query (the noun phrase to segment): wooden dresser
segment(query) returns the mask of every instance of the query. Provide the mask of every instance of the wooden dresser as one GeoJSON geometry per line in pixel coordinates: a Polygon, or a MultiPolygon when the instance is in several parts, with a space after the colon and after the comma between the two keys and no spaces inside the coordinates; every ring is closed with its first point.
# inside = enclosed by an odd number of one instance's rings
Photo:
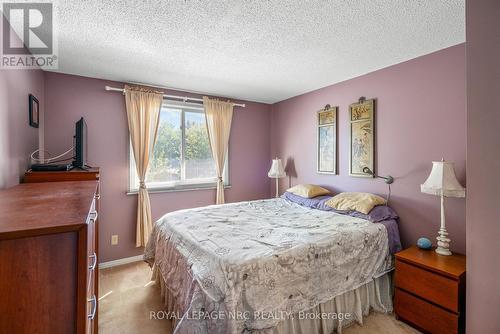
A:
{"type": "Polygon", "coordinates": [[[395,293],[395,312],[398,319],[406,322],[425,332],[436,334],[444,334],[465,333],[465,285],[466,259],[464,255],[456,254],[449,256],[438,255],[434,250],[422,250],[414,246],[396,254],[395,293]]]}
{"type": "Polygon", "coordinates": [[[96,333],[97,327],[94,323],[97,312],[97,242],[96,238],[99,194],[99,181],[79,181],[69,182],[25,183],[0,192],[0,333],[76,333],[80,334],[96,333]]]}

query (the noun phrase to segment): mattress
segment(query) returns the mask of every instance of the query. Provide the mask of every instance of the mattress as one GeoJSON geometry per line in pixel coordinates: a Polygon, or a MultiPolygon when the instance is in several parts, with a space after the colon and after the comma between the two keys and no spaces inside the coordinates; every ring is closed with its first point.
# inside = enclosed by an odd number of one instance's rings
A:
{"type": "Polygon", "coordinates": [[[278,326],[283,315],[292,314],[311,309],[344,293],[355,289],[392,270],[393,260],[389,250],[387,229],[381,224],[373,223],[363,219],[304,207],[286,200],[278,198],[274,199],[211,206],[168,213],[157,222],[145,251],[144,259],[153,266],[177,302],[170,308],[176,310],[179,319],[176,333],[241,333],[247,331],[258,331],[278,326]]]}

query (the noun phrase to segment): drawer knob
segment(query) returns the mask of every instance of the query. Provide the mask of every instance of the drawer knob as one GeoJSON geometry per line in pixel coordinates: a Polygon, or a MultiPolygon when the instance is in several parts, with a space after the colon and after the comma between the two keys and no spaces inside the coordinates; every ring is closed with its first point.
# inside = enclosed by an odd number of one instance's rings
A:
{"type": "Polygon", "coordinates": [[[89,320],[94,320],[97,308],[97,302],[96,297],[94,294],[91,299],[88,300],[88,302],[92,303],[92,311],[87,315],[89,320]]]}
{"type": "Polygon", "coordinates": [[[89,213],[89,223],[94,223],[97,219],[98,215],[97,211],[94,211],[89,213]]]}
{"type": "Polygon", "coordinates": [[[97,256],[95,252],[93,254],[88,257],[93,260],[91,266],[90,264],[88,268],[91,270],[94,270],[96,266],[97,262],[97,256]]]}

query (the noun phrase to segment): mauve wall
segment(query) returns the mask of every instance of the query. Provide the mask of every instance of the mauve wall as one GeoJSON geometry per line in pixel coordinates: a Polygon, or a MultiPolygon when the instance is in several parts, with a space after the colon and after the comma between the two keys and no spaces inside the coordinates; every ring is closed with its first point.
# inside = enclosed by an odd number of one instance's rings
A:
{"type": "MultiPolygon", "coordinates": [[[[465,69],[465,45],[461,44],[359,77],[274,104],[272,110],[271,154],[286,160],[293,159],[296,176],[291,179],[293,185],[300,183],[313,183],[322,185],[335,191],[363,191],[386,195],[388,187],[381,180],[349,177],[348,172],[349,138],[348,133],[348,106],[360,97],[377,98],[376,123],[376,172],[382,175],[390,174],[396,179],[392,187],[391,205],[400,215],[400,230],[404,245],[414,244],[419,236],[426,236],[435,242],[440,220],[439,197],[420,193],[420,184],[424,182],[431,169],[431,161],[443,158],[454,162],[458,179],[464,184],[465,178],[466,112],[465,69]],[[339,106],[338,119],[338,176],[324,175],[316,173],[316,112],[327,104],[339,106]]],[[[465,253],[465,199],[447,199],[447,228],[453,241],[451,245],[452,250],[465,253]]],[[[282,181],[281,191],[285,190],[288,184],[282,181]]]]}
{"type": "Polygon", "coordinates": [[[43,77],[44,73],[40,70],[0,70],[0,189],[13,186],[19,183],[20,180],[29,166],[30,161],[29,154],[38,148],[40,138],[40,146],[43,147],[43,121],[44,99],[44,84],[43,77]],[[40,113],[40,128],[29,127],[28,97],[30,93],[37,97],[39,101],[40,113]]]}
{"type": "MultiPolygon", "coordinates": [[[[63,74],[45,73],[46,101],[46,121],[45,140],[47,148],[54,152],[62,151],[71,146],[75,122],[83,115],[88,125],[88,154],[89,164],[101,167],[101,206],[99,243],[100,247],[100,262],[108,261],[141,254],[144,249],[135,247],[136,215],[137,195],[126,195],[128,183],[128,150],[129,140],[124,98],[121,93],[104,91],[104,85],[123,87],[123,83],[114,82],[63,74]],[[116,247],[110,245],[111,234],[119,234],[119,243],[116,247]]],[[[241,101],[247,105],[244,109],[236,108],[233,119],[229,153],[230,179],[232,187],[226,190],[226,201],[230,202],[270,197],[268,174],[269,163],[270,105],[241,101]]],[[[190,191],[150,194],[153,217],[154,221],[169,211],[213,204],[215,201],[215,190],[190,191]]],[[[169,93],[181,95],[194,95],[181,92],[170,91],[169,93]]]]}
{"type": "Polygon", "coordinates": [[[500,333],[500,261],[498,257],[500,253],[500,163],[500,138],[500,107],[498,101],[500,90],[500,0],[468,0],[466,9],[467,17],[467,117],[467,178],[468,182],[467,201],[467,333],[500,333]]]}

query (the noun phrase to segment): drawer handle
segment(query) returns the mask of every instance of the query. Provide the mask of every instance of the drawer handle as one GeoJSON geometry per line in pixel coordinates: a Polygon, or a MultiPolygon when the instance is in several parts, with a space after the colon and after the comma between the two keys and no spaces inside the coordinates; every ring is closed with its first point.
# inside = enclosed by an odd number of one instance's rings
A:
{"type": "Polygon", "coordinates": [[[98,215],[97,211],[94,211],[89,213],[89,221],[90,223],[94,223],[97,219],[98,215]]]}
{"type": "Polygon", "coordinates": [[[92,310],[90,314],[88,314],[88,319],[93,320],[94,320],[97,308],[97,302],[96,297],[94,294],[91,299],[88,300],[88,302],[92,303],[92,310]]]}
{"type": "Polygon", "coordinates": [[[97,262],[97,256],[95,252],[93,254],[88,257],[94,260],[93,261],[92,264],[87,267],[91,270],[94,270],[96,266],[97,262]]]}

